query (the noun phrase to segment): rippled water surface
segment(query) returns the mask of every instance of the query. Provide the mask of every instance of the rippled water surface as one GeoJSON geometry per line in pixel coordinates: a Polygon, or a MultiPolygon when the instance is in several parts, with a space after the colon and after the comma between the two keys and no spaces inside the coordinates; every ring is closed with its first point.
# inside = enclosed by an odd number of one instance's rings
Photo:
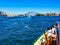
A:
{"type": "Polygon", "coordinates": [[[58,17],[53,16],[55,17],[49,16],[51,17],[45,16],[41,16],[27,17],[19,17],[21,16],[15,17],[10,17],[12,18],[8,17],[1,17],[0,15],[0,45],[32,45],[32,43],[41,33],[45,31],[46,28],[51,26],[52,25],[56,23],[56,21],[60,21],[60,17],[56,16],[58,17]]]}

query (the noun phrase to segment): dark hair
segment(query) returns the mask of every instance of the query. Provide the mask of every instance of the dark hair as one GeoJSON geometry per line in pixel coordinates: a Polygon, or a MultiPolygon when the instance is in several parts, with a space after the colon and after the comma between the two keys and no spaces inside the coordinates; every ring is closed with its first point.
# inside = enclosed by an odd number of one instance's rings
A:
{"type": "Polygon", "coordinates": [[[50,28],[47,28],[47,30],[50,30],[50,28]]]}
{"type": "Polygon", "coordinates": [[[50,27],[51,29],[53,28],[51,27],[50,27]]]}
{"type": "Polygon", "coordinates": [[[57,22],[55,25],[56,26],[58,26],[57,22]]]}

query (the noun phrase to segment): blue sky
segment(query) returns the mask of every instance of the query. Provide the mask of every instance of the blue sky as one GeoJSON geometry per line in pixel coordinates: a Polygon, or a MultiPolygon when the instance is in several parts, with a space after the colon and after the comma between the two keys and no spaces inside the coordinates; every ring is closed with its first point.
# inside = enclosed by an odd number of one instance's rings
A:
{"type": "Polygon", "coordinates": [[[44,13],[53,12],[60,13],[60,0],[0,0],[0,11],[2,11],[6,12],[10,14],[17,13],[17,14],[26,13],[30,11],[39,12],[40,13],[44,13]]]}

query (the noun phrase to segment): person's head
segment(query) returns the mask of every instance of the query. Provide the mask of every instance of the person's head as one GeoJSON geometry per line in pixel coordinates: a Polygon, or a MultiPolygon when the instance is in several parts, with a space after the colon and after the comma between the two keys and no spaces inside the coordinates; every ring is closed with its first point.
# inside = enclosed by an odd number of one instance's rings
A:
{"type": "Polygon", "coordinates": [[[47,28],[47,30],[50,30],[50,28],[47,28]]]}
{"type": "Polygon", "coordinates": [[[56,24],[52,26],[55,28],[59,25],[56,23],[56,24]]]}
{"type": "Polygon", "coordinates": [[[55,25],[56,26],[58,26],[57,22],[55,25]]]}
{"type": "Polygon", "coordinates": [[[52,27],[49,28],[52,29],[52,27]]]}
{"type": "Polygon", "coordinates": [[[56,25],[52,25],[52,28],[56,28],[57,26],[56,25]]]}

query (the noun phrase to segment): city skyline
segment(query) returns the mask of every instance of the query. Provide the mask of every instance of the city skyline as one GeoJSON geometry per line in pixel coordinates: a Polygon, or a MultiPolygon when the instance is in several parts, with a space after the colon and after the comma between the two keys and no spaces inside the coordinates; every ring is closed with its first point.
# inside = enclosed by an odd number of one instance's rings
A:
{"type": "Polygon", "coordinates": [[[60,13],[60,1],[58,0],[1,0],[0,3],[0,11],[3,11],[9,14],[24,14],[31,11],[41,13],[51,13],[49,12],[56,13],[60,13]]]}

